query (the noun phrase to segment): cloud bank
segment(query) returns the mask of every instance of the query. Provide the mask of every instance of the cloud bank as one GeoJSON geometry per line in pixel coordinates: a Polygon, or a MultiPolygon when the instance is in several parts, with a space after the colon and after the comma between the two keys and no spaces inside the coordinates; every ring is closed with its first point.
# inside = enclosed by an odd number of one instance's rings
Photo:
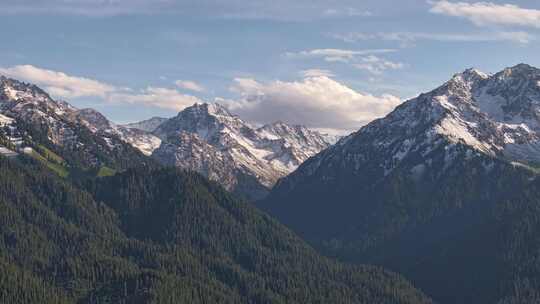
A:
{"type": "Polygon", "coordinates": [[[317,76],[315,77],[307,77],[301,81],[286,82],[282,81],[275,81],[267,83],[261,83],[251,78],[237,78],[231,90],[240,95],[240,100],[221,100],[231,111],[250,121],[264,123],[280,120],[285,122],[303,124],[313,128],[330,129],[346,131],[355,130],[373,120],[385,115],[395,108],[402,101],[397,97],[390,95],[375,96],[358,92],[326,76],[317,76]]]}
{"type": "Polygon", "coordinates": [[[60,72],[38,68],[31,65],[20,65],[8,68],[0,68],[0,74],[13,78],[24,80],[44,87],[49,93],[64,98],[72,98],[88,96],[98,96],[102,97],[116,90],[115,87],[92,79],[81,77],[70,76],[62,72],[60,72]]]}
{"type": "Polygon", "coordinates": [[[106,102],[136,104],[174,110],[178,111],[197,102],[203,101],[191,95],[183,94],[176,90],[156,87],[149,87],[143,90],[135,91],[125,88],[121,88],[95,80],[83,77],[71,76],[61,72],[39,68],[31,65],[20,65],[7,68],[0,67],[0,74],[12,78],[32,83],[44,88],[48,93],[57,98],[68,99],[86,97],[91,97],[98,98],[106,102]]]}

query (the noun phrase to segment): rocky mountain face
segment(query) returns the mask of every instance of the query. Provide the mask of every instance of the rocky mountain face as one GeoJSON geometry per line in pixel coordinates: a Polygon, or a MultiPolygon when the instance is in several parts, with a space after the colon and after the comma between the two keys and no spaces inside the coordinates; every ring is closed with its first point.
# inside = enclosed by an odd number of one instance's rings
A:
{"type": "Polygon", "coordinates": [[[540,268],[524,266],[537,258],[531,253],[540,248],[536,242],[518,245],[512,239],[523,240],[529,233],[516,227],[530,227],[531,234],[540,232],[536,219],[540,214],[540,202],[532,193],[538,193],[537,165],[539,158],[540,69],[522,64],[491,75],[471,69],[457,75],[437,89],[405,102],[384,118],[376,120],[305,162],[295,172],[278,182],[268,198],[259,205],[277,217],[326,253],[354,261],[377,263],[402,272],[441,303],[495,303],[500,299],[516,299],[515,293],[526,293],[537,288],[536,283],[527,284],[540,274],[540,268]]]}
{"type": "Polygon", "coordinates": [[[84,109],[75,111],[74,115],[76,119],[82,122],[93,132],[105,138],[108,136],[115,136],[136,148],[149,157],[160,145],[161,141],[158,137],[151,134],[150,132],[135,128],[129,128],[125,126],[117,125],[108,120],[107,118],[97,111],[93,109],[84,109]]]}
{"type": "Polygon", "coordinates": [[[256,128],[232,114],[224,107],[217,104],[198,104],[185,109],[176,116],[160,124],[152,133],[162,140],[161,146],[151,155],[163,164],[177,166],[199,172],[213,180],[217,181],[229,190],[243,195],[251,199],[262,198],[278,179],[290,173],[304,161],[327,147],[332,143],[330,138],[301,126],[290,126],[280,122],[256,128]]]}
{"type": "Polygon", "coordinates": [[[0,113],[4,118],[2,124],[4,128],[2,137],[8,139],[6,145],[13,145],[15,149],[33,148],[46,148],[59,154],[69,162],[85,168],[97,168],[104,166],[120,169],[139,164],[145,163],[149,160],[137,150],[126,143],[124,132],[133,138],[129,130],[120,128],[109,122],[104,116],[92,109],[77,109],[66,102],[54,100],[45,92],[36,86],[0,76],[0,113]]]}
{"type": "Polygon", "coordinates": [[[488,75],[472,68],[454,76],[451,80],[435,90],[417,97],[404,103],[386,117],[372,122],[357,132],[339,141],[336,145],[320,154],[280,183],[281,190],[293,187],[294,181],[305,179],[328,167],[338,167],[363,174],[368,170],[379,179],[383,179],[398,167],[409,166],[412,173],[419,173],[432,163],[430,156],[438,155],[442,148],[445,152],[445,163],[450,165],[456,145],[461,144],[467,149],[470,156],[480,153],[487,156],[528,164],[532,164],[540,160],[539,140],[540,104],[540,70],[527,65],[522,64],[493,75],[488,75]]]}
{"type": "MultiPolygon", "coordinates": [[[[301,126],[292,126],[279,122],[259,127],[254,127],[228,112],[227,109],[217,104],[197,104],[182,111],[177,116],[170,119],[155,117],[142,122],[125,125],[118,125],[108,120],[104,115],[93,109],[77,109],[66,102],[54,100],[45,92],[36,86],[1,77],[0,88],[0,113],[6,118],[0,121],[1,126],[7,125],[28,133],[41,143],[46,143],[52,149],[59,149],[87,167],[99,167],[107,163],[112,166],[113,160],[125,162],[122,166],[130,166],[121,153],[135,154],[139,151],[163,164],[175,166],[199,172],[227,188],[250,199],[258,199],[264,196],[277,180],[293,171],[304,161],[327,147],[335,141],[334,137],[324,135],[301,126]],[[125,144],[132,146],[136,151],[125,144]]],[[[17,141],[22,140],[22,135],[18,134],[17,141]]],[[[145,157],[139,157],[141,162],[145,157]]]]}

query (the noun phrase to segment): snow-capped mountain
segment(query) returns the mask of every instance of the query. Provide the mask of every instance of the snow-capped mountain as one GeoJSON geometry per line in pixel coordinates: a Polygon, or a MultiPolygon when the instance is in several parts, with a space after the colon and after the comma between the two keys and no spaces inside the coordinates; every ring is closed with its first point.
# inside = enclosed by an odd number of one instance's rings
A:
{"type": "Polygon", "coordinates": [[[537,193],[540,178],[538,167],[540,156],[540,70],[523,63],[492,75],[471,69],[455,75],[446,83],[432,91],[405,102],[385,117],[374,121],[303,163],[297,170],[280,180],[260,206],[326,253],[356,262],[373,263],[403,272],[427,292],[444,303],[479,303],[478,297],[492,295],[504,276],[512,277],[526,267],[521,264],[513,269],[506,267],[510,252],[518,247],[528,249],[512,240],[529,229],[529,222],[520,219],[538,210],[538,196],[530,193],[537,193]],[[492,279],[496,280],[480,289],[467,288],[492,279]],[[514,213],[518,208],[523,210],[519,216],[514,213]],[[434,276],[438,278],[438,285],[433,283],[434,276]]]}
{"type": "Polygon", "coordinates": [[[168,118],[158,117],[153,117],[151,118],[143,121],[122,125],[125,127],[131,129],[136,129],[148,132],[152,132],[160,125],[164,122],[168,120],[168,118]]]}
{"type": "Polygon", "coordinates": [[[300,126],[290,126],[280,122],[258,128],[250,125],[231,113],[224,107],[218,104],[196,104],[183,110],[175,117],[161,123],[153,133],[162,140],[161,146],[151,155],[164,164],[177,166],[197,171],[222,184],[229,190],[239,192],[251,198],[258,198],[264,195],[268,189],[274,185],[277,180],[291,172],[307,159],[327,147],[332,143],[330,139],[319,133],[300,126]]]}
{"type": "Polygon", "coordinates": [[[16,133],[20,136],[14,144],[21,145],[24,136],[35,144],[43,145],[55,150],[80,165],[87,167],[99,167],[104,165],[126,167],[131,160],[132,165],[145,162],[144,157],[138,155],[131,146],[126,144],[128,137],[138,145],[144,144],[144,139],[136,139],[129,129],[117,127],[97,111],[90,109],[84,109],[80,110],[63,101],[53,100],[45,91],[34,85],[24,83],[16,80],[0,77],[0,114],[10,119],[10,133],[16,133]]]}
{"type": "Polygon", "coordinates": [[[79,154],[86,166],[98,166],[103,156],[109,154],[117,159],[123,156],[117,151],[125,149],[125,143],[162,163],[197,171],[224,185],[227,189],[241,193],[252,198],[262,197],[277,180],[291,172],[307,159],[333,143],[334,138],[324,135],[301,126],[291,126],[280,122],[260,127],[254,127],[228,112],[227,109],[217,104],[197,104],[182,111],[176,117],[169,119],[155,117],[142,122],[125,125],[116,125],[95,109],[77,109],[66,102],[53,100],[47,93],[36,86],[5,78],[0,78],[0,112],[6,124],[30,127],[34,137],[43,137],[53,145],[74,153],[79,154]]]}
{"type": "Polygon", "coordinates": [[[364,172],[368,170],[382,178],[401,166],[409,166],[412,173],[422,171],[433,162],[433,157],[443,155],[447,163],[456,157],[456,144],[461,144],[470,149],[468,154],[481,153],[489,156],[526,164],[540,161],[540,70],[525,64],[521,64],[492,75],[486,74],[475,69],[470,69],[455,75],[447,83],[432,91],[405,102],[384,118],[372,122],[358,131],[340,140],[337,144],[318,155],[303,166],[282,184],[316,174],[321,167],[347,167],[364,172]]]}

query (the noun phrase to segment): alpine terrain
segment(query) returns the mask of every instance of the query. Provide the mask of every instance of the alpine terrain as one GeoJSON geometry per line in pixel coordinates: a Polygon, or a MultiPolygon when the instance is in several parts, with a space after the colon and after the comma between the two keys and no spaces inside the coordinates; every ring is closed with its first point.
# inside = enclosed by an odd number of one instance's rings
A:
{"type": "Polygon", "coordinates": [[[155,142],[145,134],[141,134],[126,128],[120,128],[111,123],[99,113],[91,109],[77,109],[66,102],[53,100],[47,93],[36,86],[0,76],[0,137],[3,150],[5,155],[27,154],[45,163],[61,175],[76,174],[93,171],[99,174],[108,174],[115,171],[145,164],[152,164],[151,160],[146,157],[137,149],[126,143],[126,139],[129,135],[129,142],[137,146],[151,145],[155,142]]]}
{"type": "Polygon", "coordinates": [[[539,300],[540,280],[540,180],[537,167],[540,162],[540,70],[523,63],[490,76],[472,68],[456,75],[441,87],[403,103],[387,116],[371,123],[305,162],[292,174],[279,181],[267,199],[259,204],[324,252],[350,261],[376,263],[403,273],[440,303],[534,303],[539,300]]]}
{"type": "Polygon", "coordinates": [[[177,116],[160,123],[152,133],[161,140],[161,145],[153,151],[152,157],[164,165],[176,166],[198,172],[212,180],[217,181],[227,189],[250,199],[258,199],[263,197],[279,178],[288,174],[298,167],[302,162],[329,146],[335,140],[330,136],[326,136],[302,126],[293,126],[278,122],[260,127],[254,127],[232,114],[224,107],[218,104],[196,104],[181,111],[177,116]]]}
{"type": "Polygon", "coordinates": [[[290,173],[304,161],[335,142],[335,137],[324,135],[301,126],[292,126],[279,122],[259,127],[253,127],[218,104],[196,104],[183,110],[175,117],[169,119],[156,117],[137,123],[119,126],[94,109],[78,109],[66,102],[55,100],[37,86],[6,78],[0,78],[0,124],[3,128],[5,154],[21,152],[43,159],[63,175],[69,174],[70,166],[97,170],[100,175],[144,163],[155,162],[198,172],[211,179],[220,182],[226,189],[250,199],[259,199],[265,196],[278,179],[290,173]]]}

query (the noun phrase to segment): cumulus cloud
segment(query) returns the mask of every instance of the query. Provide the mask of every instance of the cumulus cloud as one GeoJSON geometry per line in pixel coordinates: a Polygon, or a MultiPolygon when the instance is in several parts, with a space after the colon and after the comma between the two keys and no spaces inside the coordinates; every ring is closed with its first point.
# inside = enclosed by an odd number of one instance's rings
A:
{"type": "Polygon", "coordinates": [[[479,26],[494,25],[500,25],[519,26],[540,28],[540,10],[522,8],[516,5],[510,4],[498,4],[490,2],[478,2],[474,3],[460,2],[452,2],[444,0],[440,1],[430,2],[432,7],[429,11],[433,13],[464,18],[479,26]]]}
{"type": "MultiPolygon", "coordinates": [[[[303,80],[290,82],[278,81],[263,83],[251,78],[236,78],[231,89],[239,98],[226,100],[218,98],[214,101],[222,103],[239,116],[249,121],[260,123],[266,123],[278,120],[306,125],[315,128],[342,132],[355,130],[372,120],[385,115],[401,102],[399,98],[391,95],[376,96],[356,91],[332,79],[331,71],[320,69],[309,69],[301,72],[303,80]]],[[[181,110],[196,103],[203,103],[203,100],[191,95],[182,93],[176,89],[151,86],[141,90],[122,88],[84,77],[71,76],[61,72],[42,69],[32,66],[16,66],[8,68],[0,68],[0,74],[40,85],[53,96],[69,98],[96,97],[107,103],[155,107],[177,111],[181,110]]],[[[387,64],[378,59],[372,58],[365,64],[387,64]]]]}
{"type": "Polygon", "coordinates": [[[181,93],[173,89],[154,87],[149,87],[138,93],[122,93],[120,92],[112,94],[107,97],[107,101],[115,103],[124,103],[156,107],[178,111],[179,111],[196,103],[202,103],[203,101],[197,97],[181,93]]]}
{"type": "Polygon", "coordinates": [[[389,32],[367,33],[358,33],[336,34],[332,35],[332,37],[346,42],[355,42],[369,40],[373,40],[394,41],[399,43],[403,47],[413,46],[418,41],[423,40],[427,40],[449,42],[482,42],[505,41],[523,44],[527,44],[536,39],[534,35],[522,31],[508,32],[475,33],[437,33],[415,32],[389,32]]]}
{"type": "Polygon", "coordinates": [[[201,85],[193,81],[185,80],[177,80],[175,83],[179,88],[196,92],[204,92],[206,89],[201,85]]]}
{"type": "Polygon", "coordinates": [[[241,78],[235,79],[235,83],[231,89],[242,97],[238,100],[218,100],[240,116],[251,121],[263,123],[280,120],[292,123],[299,123],[314,128],[347,131],[355,130],[376,118],[382,117],[391,111],[401,102],[399,98],[391,95],[374,96],[356,91],[326,76],[317,76],[313,77],[307,77],[300,81],[289,82],[277,81],[262,83],[250,78],[241,78]]]}
{"type": "MultiPolygon", "coordinates": [[[[174,89],[151,87],[138,91],[127,88],[121,88],[92,79],[68,75],[66,73],[39,68],[31,65],[20,65],[15,67],[4,68],[0,67],[0,74],[12,78],[28,82],[40,86],[52,96],[59,98],[67,98],[96,97],[106,102],[134,104],[156,107],[175,110],[180,110],[195,103],[202,103],[200,99],[191,95],[183,94],[174,89]]],[[[199,89],[202,87],[196,86],[191,86],[191,89],[199,89]]],[[[188,87],[196,83],[187,83],[188,87]]]]}
{"type": "Polygon", "coordinates": [[[0,73],[8,77],[14,78],[32,83],[44,87],[49,93],[62,98],[71,98],[93,96],[103,97],[118,89],[113,86],[92,79],[81,77],[71,76],[64,73],[40,68],[30,65],[19,65],[14,67],[4,68],[0,68],[0,73]]]}

